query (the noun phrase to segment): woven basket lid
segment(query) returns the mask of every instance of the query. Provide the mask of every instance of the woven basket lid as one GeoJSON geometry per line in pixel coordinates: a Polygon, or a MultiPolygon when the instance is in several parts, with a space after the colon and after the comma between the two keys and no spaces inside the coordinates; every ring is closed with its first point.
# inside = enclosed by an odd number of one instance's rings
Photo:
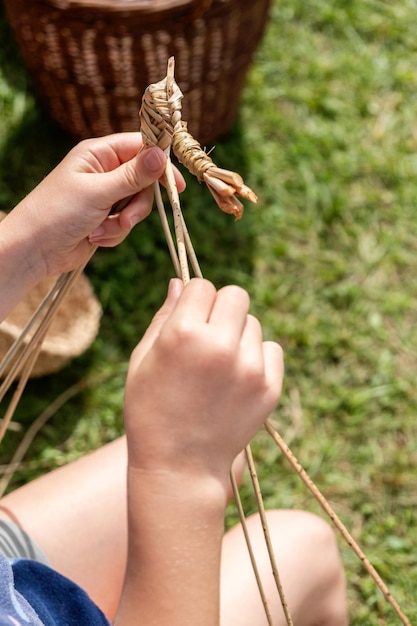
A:
{"type": "MultiPolygon", "coordinates": [[[[84,352],[91,344],[97,335],[101,313],[101,307],[85,274],[81,274],[77,280],[66,295],[55,314],[43,343],[41,350],[32,372],[32,377],[37,377],[53,373],[65,366],[70,360],[84,352]]],[[[23,330],[42,300],[56,281],[55,276],[43,280],[33,289],[26,296],[0,325],[0,363],[12,345],[20,336],[23,330]]],[[[0,211],[0,220],[5,216],[0,211]]],[[[25,339],[26,343],[30,339],[30,334],[25,339]]]]}
{"type": "Polygon", "coordinates": [[[213,0],[47,0],[47,3],[60,9],[79,8],[86,8],[99,9],[118,12],[126,10],[128,11],[135,10],[145,13],[149,13],[173,10],[184,7],[192,8],[196,7],[201,13],[211,6],[213,0]]]}

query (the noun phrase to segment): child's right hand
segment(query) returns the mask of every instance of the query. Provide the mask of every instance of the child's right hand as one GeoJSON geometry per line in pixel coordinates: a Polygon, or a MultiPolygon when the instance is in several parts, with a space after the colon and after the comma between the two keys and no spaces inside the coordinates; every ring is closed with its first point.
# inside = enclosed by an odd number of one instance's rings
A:
{"type": "Polygon", "coordinates": [[[281,347],[276,343],[263,341],[260,323],[249,313],[249,296],[243,289],[235,286],[226,287],[217,291],[211,283],[202,279],[193,279],[185,288],[178,279],[171,281],[168,298],[132,355],[126,386],[125,407],[125,422],[129,451],[129,467],[148,472],[170,471],[194,479],[210,476],[220,480],[226,489],[229,470],[234,458],[247,445],[278,402],[283,378],[283,357],[281,347]]]}

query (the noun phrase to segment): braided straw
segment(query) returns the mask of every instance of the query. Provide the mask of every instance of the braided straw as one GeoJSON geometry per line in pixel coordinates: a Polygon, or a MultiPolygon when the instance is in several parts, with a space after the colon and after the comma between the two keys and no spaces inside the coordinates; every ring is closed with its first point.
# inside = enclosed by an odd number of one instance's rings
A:
{"type": "Polygon", "coordinates": [[[174,63],[172,57],[168,63],[168,67],[167,76],[162,80],[148,86],[143,95],[140,113],[140,119],[141,131],[143,139],[144,147],[158,146],[167,153],[171,146],[174,133],[181,125],[181,99],[184,97],[173,77],[174,63]]]}
{"type": "Polygon", "coordinates": [[[174,78],[173,72],[174,62],[172,57],[168,64],[167,76],[162,80],[148,86],[143,95],[140,116],[141,130],[145,147],[158,146],[167,152],[172,147],[173,152],[180,162],[201,182],[205,182],[220,209],[238,219],[242,217],[244,208],[236,195],[255,203],[257,202],[257,196],[244,182],[241,176],[235,172],[218,168],[209,156],[187,130],[187,124],[181,120],[181,100],[183,95],[174,78]]]}

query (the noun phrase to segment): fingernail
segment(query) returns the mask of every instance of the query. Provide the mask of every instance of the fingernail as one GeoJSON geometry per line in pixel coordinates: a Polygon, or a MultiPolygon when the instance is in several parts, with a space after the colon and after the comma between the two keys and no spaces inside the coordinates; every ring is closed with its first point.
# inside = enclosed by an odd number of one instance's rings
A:
{"type": "Polygon", "coordinates": [[[163,153],[159,149],[153,148],[148,148],[144,153],[144,163],[146,167],[150,173],[160,172],[163,165],[163,153]]]}

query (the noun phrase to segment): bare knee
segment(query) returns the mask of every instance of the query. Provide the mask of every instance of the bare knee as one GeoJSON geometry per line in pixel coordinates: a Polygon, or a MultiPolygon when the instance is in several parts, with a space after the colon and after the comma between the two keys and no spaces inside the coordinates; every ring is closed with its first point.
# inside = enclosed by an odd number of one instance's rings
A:
{"type": "Polygon", "coordinates": [[[296,623],[307,626],[344,626],[348,625],[346,594],[346,584],[345,575],[334,530],[325,520],[320,517],[305,511],[271,511],[268,515],[268,520],[275,533],[282,533],[284,528],[293,546],[292,564],[295,571],[292,581],[293,585],[296,578],[302,585],[303,592],[298,599],[300,604],[296,604],[297,618],[296,623]]]}
{"type": "MultiPolygon", "coordinates": [[[[348,622],[346,605],[345,576],[334,531],[328,523],[319,517],[308,512],[279,510],[267,512],[267,523],[275,557],[279,577],[292,618],[298,626],[346,626],[348,622]]],[[[276,624],[284,624],[282,605],[272,573],[270,558],[267,552],[261,523],[258,515],[253,515],[247,520],[247,524],[260,575],[265,584],[265,591],[270,601],[270,609],[276,624]]],[[[248,592],[250,579],[243,574],[245,566],[241,557],[237,559],[235,550],[232,557],[236,569],[233,578],[237,584],[239,578],[245,591],[246,604],[240,624],[265,624],[259,605],[248,592]]],[[[229,539],[232,545],[240,541],[241,529],[238,527],[233,530],[229,539]]],[[[230,620],[224,619],[223,624],[234,623],[230,620]]],[[[229,582],[227,594],[231,591],[229,582]]],[[[244,549],[240,543],[240,552],[244,549]]]]}

